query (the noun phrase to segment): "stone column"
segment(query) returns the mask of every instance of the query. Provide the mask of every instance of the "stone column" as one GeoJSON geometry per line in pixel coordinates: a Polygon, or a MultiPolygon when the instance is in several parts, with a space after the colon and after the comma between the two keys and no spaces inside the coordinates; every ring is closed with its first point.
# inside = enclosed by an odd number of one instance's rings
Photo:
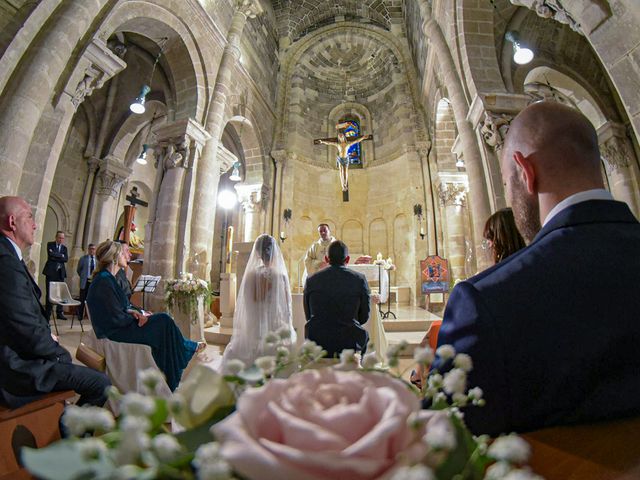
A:
{"type": "MultiPolygon", "coordinates": [[[[151,234],[146,247],[150,249],[145,258],[145,272],[155,275],[161,275],[163,279],[174,278],[185,268],[183,256],[184,249],[178,248],[186,243],[184,236],[188,234],[188,230],[180,227],[190,224],[191,210],[192,178],[190,174],[204,144],[209,137],[202,127],[192,119],[184,119],[159,127],[154,131],[157,141],[153,147],[156,160],[156,168],[161,169],[163,173],[159,190],[152,214],[153,222],[149,224],[151,234]]],[[[163,287],[159,286],[154,293],[152,301],[156,309],[161,306],[164,293],[163,287]]]]}
{"type": "Polygon", "coordinates": [[[243,242],[253,242],[261,232],[260,229],[260,216],[262,209],[262,200],[261,196],[262,190],[262,184],[253,184],[249,185],[237,184],[235,188],[238,194],[238,199],[242,207],[242,213],[241,226],[242,230],[239,240],[243,242]]]}
{"type": "Polygon", "coordinates": [[[0,188],[0,196],[17,194],[25,160],[41,115],[55,93],[55,89],[68,64],[74,50],[107,0],[87,0],[82,2],[63,2],[53,14],[32,47],[25,53],[25,58],[16,69],[15,77],[5,90],[0,105],[0,168],[3,172],[0,188]]]}
{"type": "Polygon", "coordinates": [[[94,194],[95,196],[94,202],[95,208],[92,217],[92,236],[89,241],[98,244],[108,239],[114,239],[115,230],[117,219],[118,196],[122,186],[131,173],[132,169],[123,165],[120,160],[112,156],[108,156],[99,161],[99,170],[97,174],[97,187],[94,194]]]}
{"type": "Polygon", "coordinates": [[[636,217],[640,219],[640,203],[638,197],[638,192],[640,177],[638,170],[638,163],[629,140],[626,135],[624,126],[618,123],[608,121],[598,129],[598,135],[601,153],[610,182],[610,188],[613,195],[616,199],[626,202],[636,217]]]}
{"type": "Polygon", "coordinates": [[[284,170],[290,153],[285,150],[274,150],[271,154],[276,163],[277,170],[276,175],[273,195],[275,196],[274,209],[273,213],[274,217],[273,231],[270,233],[274,236],[277,237],[281,229],[282,213],[283,204],[282,199],[282,190],[284,170]]]}
{"type": "Polygon", "coordinates": [[[422,27],[423,31],[428,38],[436,56],[443,77],[444,83],[447,87],[463,151],[465,152],[465,161],[469,179],[469,192],[474,231],[474,243],[478,249],[481,245],[484,223],[491,213],[489,198],[483,169],[482,158],[476,137],[472,126],[467,117],[469,109],[465,96],[461,80],[456,69],[455,64],[442,30],[432,14],[430,1],[421,0],[420,7],[421,13],[424,20],[422,27]]]}
{"type": "Polygon", "coordinates": [[[441,173],[439,176],[439,184],[438,189],[440,204],[444,209],[446,220],[446,230],[445,234],[447,245],[447,254],[452,280],[466,277],[465,267],[466,253],[464,226],[466,219],[466,198],[468,189],[467,184],[466,175],[462,174],[451,174],[441,173]]]}
{"type": "Polygon", "coordinates": [[[206,130],[211,137],[207,142],[197,166],[194,213],[191,228],[191,251],[200,252],[206,252],[206,261],[211,262],[213,231],[216,207],[217,190],[219,179],[219,166],[217,160],[217,152],[220,138],[224,125],[224,114],[230,89],[233,84],[232,72],[240,57],[240,41],[247,18],[252,18],[263,12],[262,8],[257,0],[236,0],[237,7],[233,17],[231,26],[227,36],[227,44],[224,49],[218,70],[215,84],[210,103],[210,110],[207,117],[206,130]]]}

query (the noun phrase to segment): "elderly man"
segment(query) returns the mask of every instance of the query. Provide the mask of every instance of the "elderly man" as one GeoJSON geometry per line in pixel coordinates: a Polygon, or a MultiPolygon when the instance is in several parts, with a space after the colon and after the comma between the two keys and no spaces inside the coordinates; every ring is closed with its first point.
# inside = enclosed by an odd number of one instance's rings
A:
{"type": "Polygon", "coordinates": [[[328,224],[322,223],[317,226],[320,238],[309,247],[304,258],[305,268],[305,275],[303,279],[303,285],[305,279],[329,265],[325,260],[327,254],[327,250],[329,246],[335,239],[332,235],[328,224]]]}
{"type": "Polygon", "coordinates": [[[21,197],[1,197],[0,202],[0,274],[3,279],[3,288],[0,302],[0,400],[14,408],[33,399],[37,396],[54,391],[73,390],[80,394],[79,405],[87,404],[101,406],[106,402],[105,389],[111,384],[104,374],[88,368],[72,364],[70,353],[60,345],[57,338],[51,333],[45,313],[39,301],[41,292],[23,262],[22,251],[33,244],[33,234],[36,227],[30,206],[21,197]]]}
{"type": "MultiPolygon", "coordinates": [[[[466,422],[474,433],[496,434],[513,431],[523,432],[561,424],[593,422],[640,414],[640,356],[636,353],[640,340],[640,295],[637,288],[640,278],[640,225],[626,204],[614,201],[603,185],[597,135],[589,121],[578,111],[557,103],[545,102],[530,105],[512,121],[502,152],[502,175],[518,227],[530,245],[497,265],[456,286],[449,300],[438,340],[439,345],[449,344],[472,357],[474,367],[468,375],[468,385],[482,387],[486,401],[486,407],[465,409],[466,422]]],[[[434,366],[441,371],[449,367],[448,362],[438,357],[434,366]]]]}

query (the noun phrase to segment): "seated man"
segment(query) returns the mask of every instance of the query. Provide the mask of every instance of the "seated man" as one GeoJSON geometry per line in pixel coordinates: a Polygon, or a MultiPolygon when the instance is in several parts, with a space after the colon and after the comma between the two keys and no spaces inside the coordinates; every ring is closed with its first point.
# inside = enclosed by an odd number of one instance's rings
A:
{"type": "Polygon", "coordinates": [[[370,311],[368,283],[363,274],[348,269],[346,265],[349,261],[348,248],[342,241],[336,240],[329,245],[325,260],[330,266],[307,278],[304,290],[304,308],[307,321],[306,330],[308,339],[312,340],[324,348],[330,358],[340,354],[343,349],[352,349],[365,353],[368,341],[368,332],[361,326],[368,321],[370,311]]]}
{"type": "Polygon", "coordinates": [[[88,404],[102,407],[106,400],[105,390],[110,384],[108,378],[100,372],[85,367],[72,364],[69,352],[60,345],[56,337],[51,333],[45,312],[39,301],[41,292],[28,271],[22,259],[22,250],[33,244],[33,233],[36,227],[30,206],[21,197],[1,197],[0,202],[0,274],[3,279],[3,288],[0,297],[0,388],[9,394],[2,397],[11,409],[17,407],[36,396],[55,391],[73,390],[80,394],[78,405],[88,404]]]}
{"type": "MultiPolygon", "coordinates": [[[[595,422],[640,414],[640,356],[636,353],[640,340],[640,295],[637,288],[640,277],[640,225],[625,203],[614,201],[610,193],[604,189],[597,135],[589,120],[576,110],[553,102],[542,102],[528,106],[512,121],[502,152],[502,175],[518,228],[529,245],[493,267],[456,286],[450,297],[438,338],[438,345],[449,344],[472,357],[474,366],[468,377],[468,386],[483,388],[486,407],[465,409],[465,421],[474,433],[524,432],[562,424],[595,422]]],[[[449,365],[437,358],[433,367],[444,371],[449,365]]]]}

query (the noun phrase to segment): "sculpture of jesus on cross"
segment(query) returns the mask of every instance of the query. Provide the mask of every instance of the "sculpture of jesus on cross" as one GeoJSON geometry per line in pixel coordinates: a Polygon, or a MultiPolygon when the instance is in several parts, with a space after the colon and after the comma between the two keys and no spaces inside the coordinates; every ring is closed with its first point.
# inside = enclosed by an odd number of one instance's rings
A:
{"type": "Polygon", "coordinates": [[[338,132],[338,136],[333,138],[328,138],[314,139],[314,145],[323,144],[336,147],[337,151],[336,161],[339,169],[341,185],[343,194],[343,201],[349,201],[348,182],[348,172],[349,162],[348,151],[350,147],[363,141],[373,139],[371,134],[363,136],[347,138],[344,130],[349,126],[348,122],[336,124],[336,129],[338,132]]]}

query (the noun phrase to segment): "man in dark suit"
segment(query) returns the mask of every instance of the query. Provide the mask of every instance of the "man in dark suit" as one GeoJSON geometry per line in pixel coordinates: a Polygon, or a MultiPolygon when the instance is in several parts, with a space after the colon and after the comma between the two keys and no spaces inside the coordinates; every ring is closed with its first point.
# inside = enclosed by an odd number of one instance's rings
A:
{"type": "Polygon", "coordinates": [[[91,277],[97,264],[95,255],[96,253],[96,247],[93,243],[88,245],[87,255],[82,256],[78,262],[77,271],[80,278],[80,300],[81,304],[78,311],[78,316],[81,321],[84,317],[84,310],[86,298],[91,281],[91,277]]]}
{"type": "MultiPolygon", "coordinates": [[[[438,340],[438,345],[449,344],[472,357],[474,366],[468,377],[469,387],[480,386],[484,392],[487,406],[465,408],[465,418],[473,433],[523,432],[561,424],[585,423],[640,414],[640,295],[637,290],[640,279],[640,225],[625,203],[614,201],[603,185],[597,134],[587,118],[576,110],[554,102],[541,102],[527,107],[512,122],[503,148],[501,165],[507,196],[513,208],[517,225],[530,245],[495,266],[456,286],[448,302],[438,340]]],[[[450,367],[439,357],[434,366],[442,371],[450,367]]]]}
{"type": "Polygon", "coordinates": [[[336,240],[329,245],[325,259],[329,266],[307,278],[304,290],[304,308],[307,321],[306,330],[308,338],[324,348],[330,358],[340,354],[343,349],[352,349],[365,353],[368,341],[368,333],[362,326],[369,318],[370,308],[368,283],[363,274],[347,269],[346,265],[349,261],[348,248],[342,241],[336,240]]]}
{"type": "Polygon", "coordinates": [[[79,405],[87,404],[102,406],[106,400],[105,389],[111,384],[105,375],[89,368],[72,364],[70,353],[60,345],[57,338],[51,332],[44,310],[39,302],[40,290],[28,271],[22,259],[22,251],[33,244],[33,233],[36,227],[30,206],[20,197],[1,197],[0,202],[0,274],[3,279],[3,288],[0,297],[0,396],[3,402],[13,408],[32,400],[37,396],[54,391],[73,390],[80,394],[79,405]]]}
{"type": "MultiPolygon", "coordinates": [[[[61,231],[57,231],[55,241],[47,243],[47,252],[48,258],[42,273],[46,278],[46,306],[47,318],[51,317],[52,306],[49,301],[50,282],[64,282],[66,275],[66,271],[65,264],[68,260],[68,255],[67,248],[64,244],[65,238],[65,234],[61,231]]],[[[61,320],[66,320],[61,304],[56,306],[56,317],[61,320]]]]}

